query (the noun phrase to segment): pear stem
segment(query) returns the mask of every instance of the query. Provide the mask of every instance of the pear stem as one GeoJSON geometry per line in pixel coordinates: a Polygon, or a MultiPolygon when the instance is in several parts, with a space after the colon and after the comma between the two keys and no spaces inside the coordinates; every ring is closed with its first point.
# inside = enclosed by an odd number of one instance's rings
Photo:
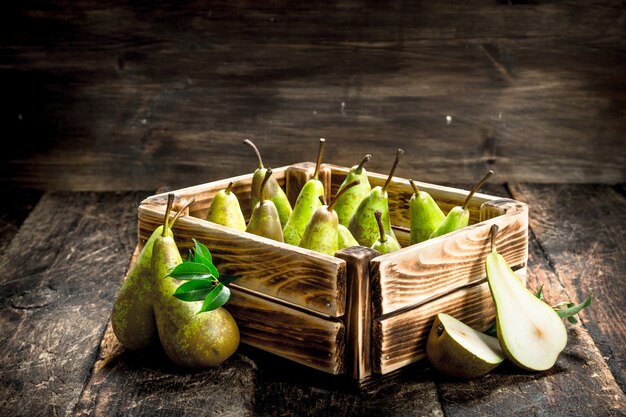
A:
{"type": "Polygon", "coordinates": [[[265,200],[264,195],[264,189],[266,184],[270,178],[273,172],[271,168],[268,168],[266,172],[260,187],[259,194],[259,202],[262,206],[265,200]]]}
{"type": "Polygon", "coordinates": [[[376,219],[380,235],[380,241],[381,243],[385,243],[387,239],[386,240],[386,235],[384,229],[382,221],[382,213],[380,210],[376,210],[374,214],[375,214],[376,219]]]}
{"type": "Polygon", "coordinates": [[[463,204],[462,207],[463,210],[466,210],[469,203],[474,194],[494,173],[495,172],[493,170],[489,170],[487,174],[477,183],[474,186],[471,190],[463,204]]]}
{"type": "Polygon", "coordinates": [[[231,181],[228,185],[225,190],[225,192],[227,195],[231,193],[232,192],[232,188],[234,184],[235,183],[231,181]]]}
{"type": "Polygon", "coordinates": [[[324,196],[325,195],[320,195],[318,198],[322,204],[323,205],[327,205],[327,202],[324,196]]]}
{"type": "Polygon", "coordinates": [[[497,224],[493,224],[490,229],[491,247],[491,249],[492,253],[496,253],[496,236],[500,227],[497,224]]]}
{"type": "Polygon", "coordinates": [[[356,175],[357,174],[361,174],[362,170],[363,169],[365,164],[371,159],[371,155],[369,154],[368,154],[364,156],[364,157],[360,162],[355,170],[356,175]]]}
{"type": "Polygon", "coordinates": [[[313,179],[318,180],[319,170],[321,164],[325,140],[324,138],[320,138],[319,141],[319,145],[317,158],[315,171],[314,172],[313,179]]]}
{"type": "Polygon", "coordinates": [[[164,218],[164,222],[163,224],[164,226],[162,234],[162,237],[165,237],[168,229],[169,227],[169,218],[173,204],[175,199],[175,195],[173,193],[169,193],[168,195],[168,199],[164,218]]]}
{"type": "Polygon", "coordinates": [[[175,223],[178,219],[190,205],[194,202],[195,202],[195,197],[191,197],[176,213],[170,223],[170,228],[173,228],[175,223]]]}
{"type": "Polygon", "coordinates": [[[382,190],[384,193],[391,182],[394,173],[401,157],[404,153],[403,149],[398,149],[394,163],[392,167],[389,175],[385,183],[382,188],[382,190]]]}
{"type": "Polygon", "coordinates": [[[258,149],[254,143],[248,139],[245,139],[243,142],[251,147],[254,151],[258,159],[259,165],[259,169],[265,168],[264,167],[260,153],[258,149]]]}
{"type": "Polygon", "coordinates": [[[418,188],[412,179],[409,179],[409,182],[413,189],[415,195],[417,196],[419,194],[419,190],[418,188]]]}
{"type": "Polygon", "coordinates": [[[335,197],[332,201],[327,207],[328,211],[333,211],[335,205],[340,198],[346,191],[355,186],[361,183],[359,179],[355,179],[355,180],[351,182],[348,184],[337,193],[335,197]]]}

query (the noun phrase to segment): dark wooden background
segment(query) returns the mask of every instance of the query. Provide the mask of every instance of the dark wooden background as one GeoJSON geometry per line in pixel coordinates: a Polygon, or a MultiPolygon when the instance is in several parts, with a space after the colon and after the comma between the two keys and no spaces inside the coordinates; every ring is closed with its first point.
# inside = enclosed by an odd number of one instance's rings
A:
{"type": "Polygon", "coordinates": [[[407,150],[397,175],[436,183],[471,182],[492,167],[496,172],[495,182],[619,183],[626,181],[626,9],[624,1],[476,1],[440,2],[384,1],[288,2],[271,1],[199,2],[171,1],[166,2],[48,1],[3,2],[0,8],[0,119],[4,142],[18,145],[12,150],[5,145],[0,156],[1,184],[48,190],[153,190],[165,184],[176,188],[245,173],[255,168],[254,158],[241,139],[248,137],[258,142],[268,166],[280,166],[315,158],[318,137],[327,137],[326,162],[352,166],[365,153],[372,153],[371,171],[387,172],[398,146],[407,150]]]}

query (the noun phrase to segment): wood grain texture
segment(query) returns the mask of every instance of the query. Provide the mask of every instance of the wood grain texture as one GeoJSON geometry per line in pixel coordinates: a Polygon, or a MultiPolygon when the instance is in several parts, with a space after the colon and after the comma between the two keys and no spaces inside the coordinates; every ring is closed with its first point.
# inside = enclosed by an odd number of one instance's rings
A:
{"type": "Polygon", "coordinates": [[[474,328],[484,332],[493,322],[495,317],[495,310],[488,285],[484,282],[472,286],[457,290],[432,301],[411,309],[375,319],[373,323],[373,338],[372,357],[374,372],[384,375],[395,370],[424,358],[426,341],[436,313],[446,313],[474,328]]]}
{"type": "Polygon", "coordinates": [[[3,152],[0,162],[0,181],[46,189],[100,190],[155,189],[164,183],[176,188],[253,171],[254,164],[240,140],[249,136],[261,147],[267,166],[280,166],[310,159],[311,139],[327,137],[327,161],[350,167],[365,152],[374,156],[368,168],[385,173],[395,148],[402,147],[407,152],[397,174],[437,183],[448,181],[470,182],[492,166],[503,181],[568,182],[624,182],[626,154],[622,141],[625,128],[626,82],[623,76],[626,48],[622,1],[521,2],[456,2],[445,7],[433,3],[396,1],[379,3],[351,0],[331,3],[239,2],[162,2],[158,6],[107,1],[65,3],[44,0],[3,5],[0,69],[3,96],[0,116],[10,142],[30,144],[3,152]]]}
{"type": "Polygon", "coordinates": [[[21,225],[41,197],[43,192],[34,190],[10,188],[5,188],[1,190],[1,194],[5,196],[3,203],[3,209],[0,213],[0,257],[11,242],[13,238],[18,232],[21,225]]]}
{"type": "MultiPolygon", "coordinates": [[[[470,381],[459,381],[437,374],[433,375],[446,416],[473,417],[515,415],[559,416],[585,417],[590,416],[617,416],[626,414],[626,398],[609,367],[611,363],[603,357],[602,344],[595,342],[585,328],[594,321],[584,319],[584,326],[567,324],[568,332],[568,343],[553,368],[545,372],[531,373],[519,369],[507,361],[486,376],[470,381]]],[[[542,285],[545,301],[551,304],[570,298],[563,284],[568,280],[554,273],[548,255],[531,233],[527,279],[527,287],[535,293],[542,285]]],[[[587,318],[591,309],[580,315],[587,318]]],[[[541,216],[537,212],[537,220],[541,222],[541,216]]],[[[589,309],[596,306],[597,298],[589,309]]]]}
{"type": "MultiPolygon", "coordinates": [[[[372,260],[372,296],[374,315],[376,317],[433,299],[456,289],[480,280],[485,277],[484,264],[486,257],[490,252],[490,239],[489,231],[492,224],[498,224],[500,230],[497,239],[498,250],[512,267],[523,267],[527,261],[528,225],[528,210],[525,204],[507,199],[505,207],[510,206],[509,212],[437,238],[404,248],[399,251],[372,260]]],[[[490,215],[506,210],[493,205],[487,205],[490,215]]]]}
{"type": "Polygon", "coordinates": [[[511,186],[512,194],[517,198],[522,198],[535,208],[530,223],[538,241],[564,290],[563,294],[576,301],[581,301],[591,293],[595,299],[592,305],[581,314],[584,323],[606,359],[622,390],[626,387],[626,314],[624,308],[626,297],[623,281],[626,264],[626,199],[623,192],[611,186],[541,185],[522,185],[511,186]]]}
{"type": "MultiPolygon", "coordinates": [[[[337,258],[279,242],[212,223],[190,216],[185,216],[178,219],[173,229],[177,244],[183,255],[193,246],[192,237],[205,244],[212,253],[214,261],[220,272],[240,276],[236,285],[318,312],[335,317],[343,315],[345,311],[346,274],[344,261],[337,258]]],[[[139,208],[139,232],[140,240],[146,240],[155,228],[163,222],[164,206],[142,204],[139,208]]],[[[192,204],[190,211],[195,212],[192,204]]]]}
{"type": "Polygon", "coordinates": [[[337,319],[325,318],[307,313],[281,304],[267,298],[252,294],[246,291],[233,288],[227,308],[236,320],[240,330],[242,342],[324,372],[336,375],[344,373],[346,368],[345,359],[346,333],[344,324],[337,319]]]}
{"type": "Polygon", "coordinates": [[[132,225],[138,203],[148,193],[46,193],[22,225],[0,260],[0,330],[4,336],[0,340],[0,414],[14,416],[67,415],[75,404],[88,378],[119,284],[119,280],[128,264],[128,255],[135,244],[136,231],[132,225]]]}
{"type": "Polygon", "coordinates": [[[363,380],[371,375],[371,348],[372,344],[371,333],[372,315],[371,306],[370,261],[381,253],[371,249],[359,246],[342,249],[335,255],[347,263],[347,301],[346,314],[343,319],[346,327],[346,338],[347,342],[346,359],[348,366],[348,374],[357,381],[363,380]]]}

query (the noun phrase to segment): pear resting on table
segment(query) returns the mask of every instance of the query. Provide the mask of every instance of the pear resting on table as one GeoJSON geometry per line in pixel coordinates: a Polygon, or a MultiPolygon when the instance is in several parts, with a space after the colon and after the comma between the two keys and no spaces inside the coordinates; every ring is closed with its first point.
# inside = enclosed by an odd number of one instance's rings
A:
{"type": "MultiPolygon", "coordinates": [[[[169,219],[175,195],[170,193],[163,225],[158,227],[144,247],[122,287],[114,305],[112,316],[112,323],[114,332],[122,344],[129,349],[138,349],[148,347],[157,337],[167,355],[175,364],[194,369],[217,366],[233,354],[237,349],[240,337],[237,325],[232,316],[223,307],[197,314],[201,301],[189,302],[178,299],[173,295],[182,282],[169,276],[176,266],[182,263],[179,250],[174,240],[169,219]]],[[[171,223],[173,223],[182,211],[181,209],[171,223]]]]}

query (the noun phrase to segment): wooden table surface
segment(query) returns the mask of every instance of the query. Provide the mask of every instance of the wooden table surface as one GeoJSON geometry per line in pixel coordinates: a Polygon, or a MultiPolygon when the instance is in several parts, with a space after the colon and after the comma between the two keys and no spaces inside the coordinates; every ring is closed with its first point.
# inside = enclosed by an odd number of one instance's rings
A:
{"type": "Polygon", "coordinates": [[[405,368],[403,372],[358,391],[341,378],[332,377],[244,345],[220,367],[193,374],[173,366],[160,350],[135,353],[123,350],[111,332],[109,321],[112,305],[136,245],[137,206],[151,191],[101,192],[42,192],[6,188],[0,219],[0,410],[2,416],[75,415],[131,416],[160,415],[192,416],[377,415],[501,416],[506,415],[569,416],[604,416],[626,414],[625,388],[626,294],[622,283],[626,270],[626,189],[622,186],[509,184],[486,186],[486,193],[512,197],[530,204],[530,237],[528,286],[535,291],[542,283],[548,302],[570,299],[580,301],[591,292],[595,300],[580,316],[581,324],[568,325],[569,343],[552,370],[538,373],[525,372],[506,363],[487,376],[467,382],[453,380],[434,372],[424,360],[405,368]]]}

